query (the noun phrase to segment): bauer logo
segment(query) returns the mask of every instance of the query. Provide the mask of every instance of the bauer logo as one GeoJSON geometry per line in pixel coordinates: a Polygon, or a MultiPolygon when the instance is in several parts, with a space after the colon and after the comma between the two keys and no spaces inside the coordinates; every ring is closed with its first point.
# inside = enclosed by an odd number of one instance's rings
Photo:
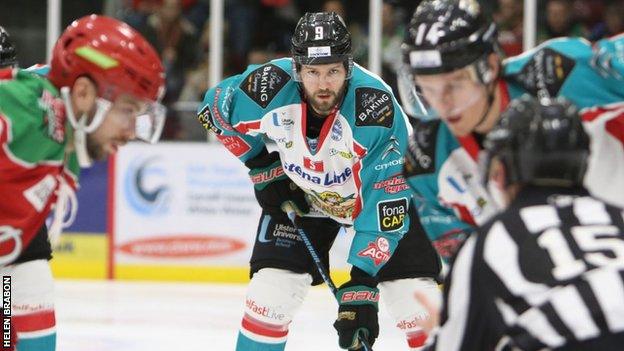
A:
{"type": "Polygon", "coordinates": [[[379,229],[384,232],[402,229],[404,225],[404,221],[408,208],[408,202],[407,198],[400,198],[402,199],[394,200],[382,201],[377,204],[377,208],[379,224],[379,229]]]}
{"type": "Polygon", "coordinates": [[[377,303],[379,300],[379,292],[375,291],[369,291],[363,290],[365,291],[347,291],[343,293],[340,299],[340,303],[356,303],[364,301],[377,303]]]}
{"type": "Polygon", "coordinates": [[[159,157],[155,156],[143,159],[136,159],[129,165],[124,178],[124,184],[123,189],[126,200],[132,209],[143,216],[160,215],[168,212],[171,195],[171,190],[167,183],[167,172],[164,166],[159,165],[159,157]]]}
{"type": "Polygon", "coordinates": [[[246,244],[242,241],[231,238],[212,236],[171,236],[169,237],[153,237],[131,241],[118,246],[118,250],[130,255],[146,257],[185,258],[194,257],[192,258],[218,256],[236,252],[245,248],[246,244]]]}

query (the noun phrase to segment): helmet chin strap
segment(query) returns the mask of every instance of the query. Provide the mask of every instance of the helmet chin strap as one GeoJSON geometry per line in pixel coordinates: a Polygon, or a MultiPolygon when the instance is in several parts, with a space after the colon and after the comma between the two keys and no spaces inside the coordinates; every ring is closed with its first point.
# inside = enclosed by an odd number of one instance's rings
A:
{"type": "Polygon", "coordinates": [[[495,82],[492,84],[492,88],[488,89],[488,99],[486,108],[478,122],[475,126],[473,130],[474,131],[486,121],[486,119],[490,112],[493,104],[494,98],[495,93],[494,95],[496,85],[495,82]]]}
{"type": "Polygon", "coordinates": [[[91,123],[87,124],[88,120],[88,116],[87,113],[83,113],[80,119],[76,119],[70,97],[70,87],[61,87],[60,92],[66,108],[67,116],[74,130],[74,144],[79,165],[83,168],[90,167],[93,163],[87,149],[87,135],[95,131],[102,123],[111,105],[111,103],[106,100],[99,98],[96,101],[96,111],[91,123]]]}

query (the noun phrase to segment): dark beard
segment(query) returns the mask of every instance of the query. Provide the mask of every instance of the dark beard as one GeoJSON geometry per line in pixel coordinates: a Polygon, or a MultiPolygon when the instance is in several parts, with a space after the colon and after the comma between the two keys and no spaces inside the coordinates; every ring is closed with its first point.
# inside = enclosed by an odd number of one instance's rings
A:
{"type": "Polygon", "coordinates": [[[323,106],[319,106],[315,103],[314,99],[308,98],[306,99],[318,115],[325,116],[329,115],[333,108],[338,106],[342,103],[347,87],[346,81],[341,89],[338,94],[336,94],[330,91],[328,92],[333,98],[332,102],[327,104],[323,104],[323,106]]]}
{"type": "Polygon", "coordinates": [[[310,103],[313,108],[319,115],[323,115],[325,116],[329,114],[334,106],[336,105],[337,100],[336,96],[332,93],[333,99],[330,103],[322,103],[322,106],[320,106],[312,100],[311,99],[310,103]]]}

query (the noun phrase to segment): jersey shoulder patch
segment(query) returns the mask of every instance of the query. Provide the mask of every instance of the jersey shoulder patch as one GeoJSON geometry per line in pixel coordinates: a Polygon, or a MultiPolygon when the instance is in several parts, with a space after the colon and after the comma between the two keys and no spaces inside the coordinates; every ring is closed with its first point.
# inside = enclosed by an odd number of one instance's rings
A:
{"type": "Polygon", "coordinates": [[[430,174],[435,172],[436,168],[435,162],[436,158],[437,136],[441,121],[439,120],[430,120],[432,121],[417,122],[414,126],[414,131],[408,145],[408,152],[406,153],[404,166],[405,176],[408,177],[424,174],[430,174]]]}
{"type": "Polygon", "coordinates": [[[289,82],[291,78],[289,74],[281,68],[272,63],[267,63],[269,64],[262,65],[250,72],[242,81],[239,87],[248,97],[262,108],[266,108],[285,85],[289,82]]]}
{"type": "Polygon", "coordinates": [[[552,97],[557,96],[563,85],[573,69],[576,63],[574,59],[550,47],[543,47],[535,51],[532,55],[518,72],[509,76],[509,79],[519,85],[531,95],[539,97],[552,97]]]}
{"type": "Polygon", "coordinates": [[[355,122],[356,126],[379,126],[387,128],[392,128],[394,117],[394,105],[391,93],[383,90],[370,87],[360,87],[355,89],[355,122]]]}
{"type": "Polygon", "coordinates": [[[205,105],[199,111],[197,115],[198,120],[206,130],[209,130],[213,132],[217,135],[221,135],[226,131],[233,132],[234,130],[229,121],[225,119],[230,117],[229,116],[230,105],[234,94],[234,89],[227,84],[223,84],[211,89],[206,95],[204,102],[205,105]]]}

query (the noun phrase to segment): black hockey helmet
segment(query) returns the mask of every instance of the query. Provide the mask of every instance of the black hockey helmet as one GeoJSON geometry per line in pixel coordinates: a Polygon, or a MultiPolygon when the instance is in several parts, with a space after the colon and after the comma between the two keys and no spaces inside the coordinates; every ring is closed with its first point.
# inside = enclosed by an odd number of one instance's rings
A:
{"type": "Polygon", "coordinates": [[[16,54],[16,50],[14,45],[9,36],[8,32],[0,25],[0,68],[11,67],[17,64],[16,54]]]}
{"type": "MultiPolygon", "coordinates": [[[[577,108],[567,100],[561,97],[540,101],[530,95],[525,95],[511,103],[503,113],[498,125],[487,135],[484,142],[485,154],[482,170],[486,173],[493,158],[498,158],[506,168],[507,184],[520,183],[530,183],[540,185],[581,186],[587,166],[589,154],[589,139],[583,128],[582,122],[577,108]]],[[[483,180],[487,181],[486,175],[483,180]]]]}
{"type": "Polygon", "coordinates": [[[296,65],[295,72],[298,72],[300,65],[308,65],[344,62],[347,70],[347,77],[349,78],[351,74],[353,64],[351,46],[351,36],[343,20],[338,14],[334,13],[319,12],[317,13],[306,13],[299,21],[292,36],[291,47],[293,61],[296,65]]]}
{"type": "Polygon", "coordinates": [[[494,51],[497,44],[497,29],[495,23],[484,12],[477,0],[423,0],[416,9],[408,26],[402,47],[403,60],[405,65],[411,68],[413,74],[421,75],[445,73],[474,64],[478,78],[481,82],[488,83],[494,78],[487,62],[487,56],[494,51]]]}

